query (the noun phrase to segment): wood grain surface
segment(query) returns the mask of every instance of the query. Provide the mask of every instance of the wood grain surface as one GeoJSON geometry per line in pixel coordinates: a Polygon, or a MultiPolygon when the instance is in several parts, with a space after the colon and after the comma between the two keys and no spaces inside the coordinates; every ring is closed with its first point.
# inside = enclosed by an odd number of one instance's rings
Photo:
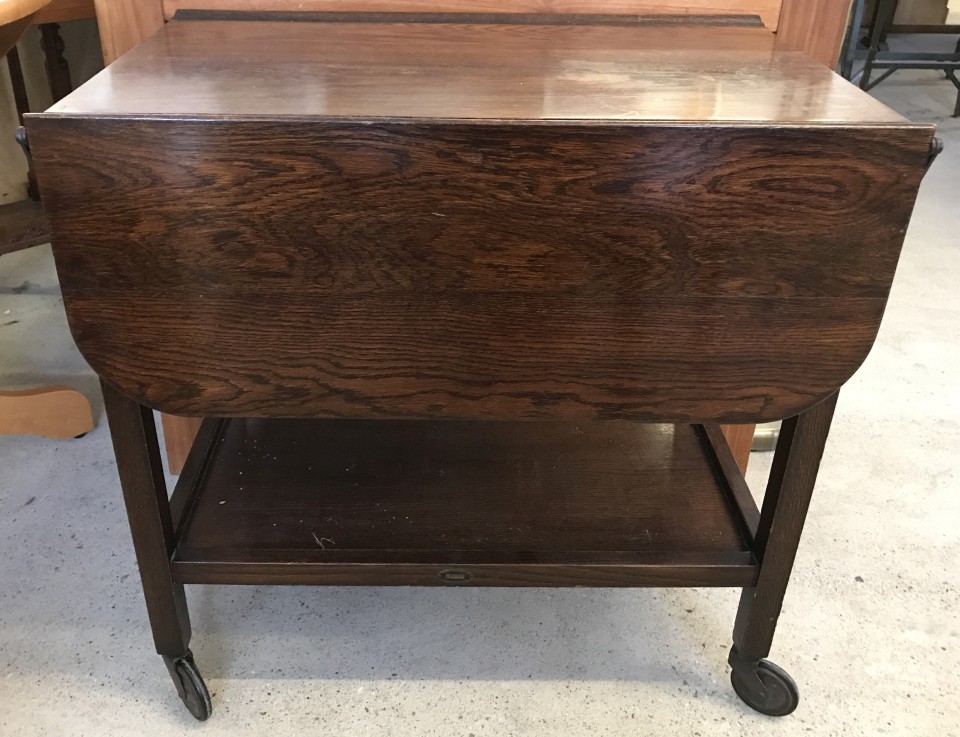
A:
{"type": "Polygon", "coordinates": [[[146,405],[177,414],[376,417],[599,418],[749,422],[788,417],[836,390],[862,362],[875,337],[926,155],[928,128],[866,128],[409,124],[352,124],[344,122],[80,120],[45,115],[29,122],[71,328],[82,352],[100,374],[146,405]]]}
{"type": "Polygon", "coordinates": [[[191,629],[184,588],[173,580],[170,562],[176,543],[153,413],[124,396],[107,382],[101,382],[105,407],[144,595],[157,652],[168,657],[179,657],[189,648],[191,629]]]}
{"type": "Polygon", "coordinates": [[[157,0],[94,0],[97,20],[104,63],[109,65],[164,27],[164,21],[161,3],[157,0]]]}
{"type": "Polygon", "coordinates": [[[542,26],[307,23],[242,21],[175,21],[47,112],[67,115],[216,117],[233,115],[437,119],[638,121],[796,123],[907,123],[903,117],[798,52],[778,50],[774,35],[761,28],[678,26],[542,26]]]}
{"type": "Polygon", "coordinates": [[[472,585],[667,585],[680,582],[712,585],[751,582],[756,566],[698,434],[691,426],[624,423],[555,423],[475,422],[271,420],[231,420],[214,441],[205,467],[193,470],[200,486],[173,559],[177,580],[240,582],[253,573],[263,580],[297,583],[365,583],[442,585],[441,571],[456,566],[472,585]]]}
{"type": "Polygon", "coordinates": [[[761,564],[756,584],[743,589],[734,628],[734,644],[740,656],[749,660],[764,658],[769,655],[789,580],[838,398],[835,394],[798,417],[783,422],[753,543],[761,564]]]}

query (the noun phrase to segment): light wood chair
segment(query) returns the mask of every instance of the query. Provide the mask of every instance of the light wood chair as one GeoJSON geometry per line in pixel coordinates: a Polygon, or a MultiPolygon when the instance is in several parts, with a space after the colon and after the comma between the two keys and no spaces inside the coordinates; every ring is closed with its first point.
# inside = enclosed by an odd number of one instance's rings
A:
{"type": "MultiPolygon", "coordinates": [[[[90,402],[77,390],[62,386],[47,386],[33,389],[14,391],[0,391],[0,435],[27,434],[55,438],[80,437],[94,427],[90,402]]],[[[0,208],[4,212],[0,218],[0,245],[0,255],[48,241],[45,225],[38,203],[29,200],[0,208]]],[[[5,55],[15,44],[24,30],[44,12],[51,0],[0,0],[0,55],[5,55]]]]}

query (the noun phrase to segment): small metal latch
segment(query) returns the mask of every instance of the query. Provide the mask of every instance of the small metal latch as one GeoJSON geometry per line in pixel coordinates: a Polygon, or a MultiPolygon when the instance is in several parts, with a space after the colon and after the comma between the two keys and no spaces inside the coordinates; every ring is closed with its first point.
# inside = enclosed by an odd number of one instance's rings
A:
{"type": "Polygon", "coordinates": [[[15,133],[15,140],[21,147],[29,162],[31,157],[26,130],[24,126],[18,126],[15,133]]]}
{"type": "Polygon", "coordinates": [[[18,126],[15,133],[15,139],[23,151],[28,164],[28,195],[31,200],[38,202],[40,198],[33,166],[33,162],[26,130],[24,126],[18,126]]]}
{"type": "Polygon", "coordinates": [[[439,572],[438,576],[444,583],[452,585],[459,585],[469,582],[472,578],[472,574],[468,571],[461,569],[446,569],[439,572]]]}
{"type": "Polygon", "coordinates": [[[937,137],[933,137],[931,141],[928,156],[924,170],[925,175],[934,161],[942,151],[944,147],[943,140],[937,137]]]}

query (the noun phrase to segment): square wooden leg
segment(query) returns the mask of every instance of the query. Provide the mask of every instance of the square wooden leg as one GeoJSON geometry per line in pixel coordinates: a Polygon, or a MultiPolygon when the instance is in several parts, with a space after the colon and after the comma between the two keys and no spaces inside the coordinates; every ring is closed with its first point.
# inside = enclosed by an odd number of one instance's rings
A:
{"type": "Polygon", "coordinates": [[[747,704],[760,712],[773,716],[783,716],[793,711],[798,701],[797,687],[785,671],[763,659],[769,654],[837,400],[836,394],[798,416],[783,421],[755,538],[755,549],[760,565],[755,586],[743,589],[733,635],[734,644],[730,656],[734,689],[747,704]]]}

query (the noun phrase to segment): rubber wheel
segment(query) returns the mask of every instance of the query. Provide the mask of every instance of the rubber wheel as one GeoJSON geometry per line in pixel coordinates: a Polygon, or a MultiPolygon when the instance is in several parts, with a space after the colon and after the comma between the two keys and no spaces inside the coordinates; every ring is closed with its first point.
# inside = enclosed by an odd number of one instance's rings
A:
{"type": "Polygon", "coordinates": [[[799,704],[799,693],[797,685],[787,672],[775,664],[765,660],[760,660],[757,665],[756,674],[763,686],[763,690],[758,690],[752,682],[748,683],[737,670],[731,671],[731,682],[734,690],[743,702],[755,710],[765,715],[777,717],[785,716],[793,712],[799,704]]]}
{"type": "Polygon", "coordinates": [[[178,691],[183,702],[192,715],[199,721],[206,721],[212,713],[212,704],[208,690],[191,657],[177,659],[174,669],[180,684],[178,691]]]}

